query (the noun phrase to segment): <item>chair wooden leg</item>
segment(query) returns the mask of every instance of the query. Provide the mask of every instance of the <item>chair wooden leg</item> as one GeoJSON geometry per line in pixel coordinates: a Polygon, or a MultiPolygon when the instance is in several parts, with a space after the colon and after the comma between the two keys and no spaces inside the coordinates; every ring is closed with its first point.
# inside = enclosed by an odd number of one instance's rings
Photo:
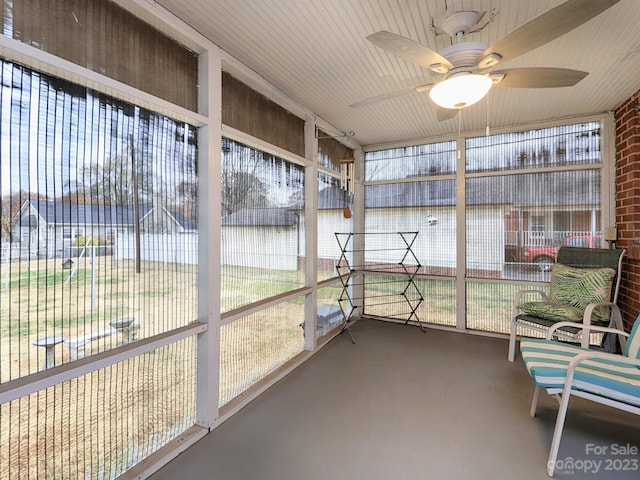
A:
{"type": "Polygon", "coordinates": [[[547,466],[547,472],[549,477],[553,477],[555,466],[557,461],[557,457],[565,420],[570,396],[570,390],[565,389],[562,395],[557,417],[551,446],[547,466]]]}
{"type": "Polygon", "coordinates": [[[530,409],[530,415],[531,417],[535,417],[536,413],[538,398],[539,400],[540,387],[536,386],[534,392],[530,409]]]}

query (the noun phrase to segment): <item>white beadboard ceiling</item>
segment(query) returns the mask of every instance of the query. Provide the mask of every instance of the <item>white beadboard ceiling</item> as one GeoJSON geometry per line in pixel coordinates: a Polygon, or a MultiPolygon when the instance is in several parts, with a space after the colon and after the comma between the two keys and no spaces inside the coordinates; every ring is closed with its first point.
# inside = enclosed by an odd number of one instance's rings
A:
{"type": "MultiPolygon", "coordinates": [[[[426,93],[413,93],[360,108],[349,107],[354,102],[436,80],[430,72],[391,55],[370,43],[365,37],[380,30],[387,30],[410,38],[438,51],[451,44],[451,38],[437,28],[448,14],[464,10],[487,11],[491,20],[483,30],[467,35],[466,39],[491,45],[523,23],[563,2],[558,0],[155,0],[162,6],[265,79],[296,102],[318,115],[341,131],[355,131],[354,140],[364,146],[456,135],[459,119],[437,120],[434,107],[426,93]]],[[[586,71],[590,74],[575,86],[551,89],[523,89],[493,88],[487,100],[462,110],[461,125],[462,131],[483,131],[488,123],[493,129],[611,111],[640,89],[640,5],[637,0],[622,0],[608,10],[574,30],[539,48],[505,63],[500,67],[559,67],[586,71]]]]}

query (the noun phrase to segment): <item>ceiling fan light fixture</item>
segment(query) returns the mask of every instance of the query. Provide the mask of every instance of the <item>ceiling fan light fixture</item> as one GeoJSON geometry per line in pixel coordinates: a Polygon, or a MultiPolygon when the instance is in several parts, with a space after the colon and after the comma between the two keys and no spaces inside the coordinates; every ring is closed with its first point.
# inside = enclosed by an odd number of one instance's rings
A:
{"type": "Polygon", "coordinates": [[[430,90],[429,95],[433,102],[442,108],[453,109],[459,109],[467,107],[481,100],[488,92],[492,85],[492,81],[487,76],[471,74],[463,74],[451,77],[437,84],[430,90]]]}

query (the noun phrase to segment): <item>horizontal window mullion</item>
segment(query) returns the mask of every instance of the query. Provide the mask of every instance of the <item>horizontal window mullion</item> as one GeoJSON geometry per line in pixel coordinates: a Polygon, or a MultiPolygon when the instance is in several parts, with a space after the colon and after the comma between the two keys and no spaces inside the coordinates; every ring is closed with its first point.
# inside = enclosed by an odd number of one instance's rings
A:
{"type": "Polygon", "coordinates": [[[505,170],[481,172],[466,173],[465,178],[493,177],[500,176],[543,173],[564,172],[592,170],[600,170],[603,168],[603,164],[586,164],[557,167],[545,167],[516,170],[505,170]]]}
{"type": "Polygon", "coordinates": [[[149,352],[192,336],[204,333],[208,328],[207,324],[196,322],[181,327],[119,347],[52,368],[45,370],[14,380],[0,384],[0,405],[30,394],[81,376],[88,373],[149,352]]]}
{"type": "Polygon", "coordinates": [[[310,287],[304,287],[292,291],[283,293],[279,295],[262,300],[249,305],[226,312],[221,315],[221,323],[222,325],[230,323],[238,319],[279,304],[287,302],[293,298],[311,293],[313,289],[310,287]]]}

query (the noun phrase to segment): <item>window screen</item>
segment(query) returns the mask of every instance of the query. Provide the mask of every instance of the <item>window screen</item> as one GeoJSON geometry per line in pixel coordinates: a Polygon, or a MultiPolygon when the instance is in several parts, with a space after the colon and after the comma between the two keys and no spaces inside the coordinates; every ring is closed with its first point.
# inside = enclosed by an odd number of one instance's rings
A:
{"type": "Polygon", "coordinates": [[[482,176],[469,177],[466,182],[467,228],[467,275],[474,277],[531,279],[532,275],[548,272],[560,245],[571,243],[600,248],[601,222],[601,159],[599,147],[600,124],[596,122],[548,129],[468,139],[468,171],[483,172],[482,176]],[[525,168],[528,173],[518,173],[525,168]]]}
{"type": "Polygon", "coordinates": [[[227,311],[304,286],[304,168],[275,156],[229,139],[223,140],[222,191],[222,310],[227,311]]]}
{"type": "MultiPolygon", "coordinates": [[[[0,265],[0,382],[29,381],[29,375],[130,343],[187,325],[197,319],[198,183],[196,157],[196,129],[191,126],[3,60],[0,72],[0,171],[2,235],[0,265]]],[[[0,471],[12,478],[114,478],[194,424],[195,410],[195,340],[190,338],[87,374],[3,404],[0,409],[0,471]]]]}
{"type": "Polygon", "coordinates": [[[552,127],[547,128],[480,137],[466,139],[466,157],[467,173],[516,170],[531,168],[554,167],[562,167],[580,165],[588,165],[601,162],[600,141],[601,122],[590,122],[578,124],[552,127]]]}
{"type": "Polygon", "coordinates": [[[371,181],[398,179],[425,176],[449,175],[455,172],[456,160],[456,149],[455,142],[443,142],[437,143],[395,148],[377,151],[367,152],[365,158],[366,180],[371,181]]]}
{"type": "Polygon", "coordinates": [[[455,142],[397,148],[365,153],[365,232],[419,231],[414,250],[422,266],[417,281],[425,298],[441,300],[429,303],[429,311],[418,308],[419,317],[430,322],[455,325],[456,297],[464,287],[466,294],[466,324],[468,328],[502,332],[508,331],[514,293],[521,281],[543,282],[549,279],[556,252],[561,245],[579,245],[590,248],[607,248],[601,237],[602,185],[601,122],[586,122],[577,124],[463,139],[466,143],[464,172],[457,172],[455,142]],[[453,281],[436,282],[433,276],[455,276],[459,249],[465,248],[465,283],[462,287],[453,281]],[[466,235],[462,243],[456,228],[458,211],[465,215],[466,235]],[[464,189],[465,205],[457,205],[459,189],[464,189]]]}
{"type": "Polygon", "coordinates": [[[2,62],[1,126],[2,250],[2,307],[0,318],[2,381],[14,379],[49,365],[57,364],[184,325],[196,319],[197,229],[197,177],[195,131],[193,127],[12,63],[2,62]]]}
{"type": "Polygon", "coordinates": [[[336,267],[341,251],[335,233],[352,232],[352,222],[353,195],[341,188],[339,179],[320,172],[318,176],[318,220],[317,237],[318,261],[318,279],[324,279],[337,275],[336,267]]]}
{"type": "Polygon", "coordinates": [[[302,323],[304,316],[304,301],[301,296],[260,311],[221,326],[220,333],[220,405],[223,405],[247,389],[303,351],[304,347],[304,331],[302,323]]]}
{"type": "Polygon", "coordinates": [[[466,277],[474,279],[492,279],[501,281],[485,283],[481,281],[467,283],[467,324],[469,328],[503,332],[508,332],[515,285],[508,285],[508,281],[548,281],[557,251],[563,245],[578,245],[590,248],[601,248],[601,204],[602,200],[601,181],[600,122],[590,122],[543,129],[467,139],[466,215],[466,277]]]}
{"type": "Polygon", "coordinates": [[[456,180],[426,180],[418,182],[389,183],[366,185],[365,190],[365,232],[376,232],[418,231],[419,234],[413,246],[413,250],[422,266],[420,273],[439,275],[455,275],[456,259],[456,180]]]}

